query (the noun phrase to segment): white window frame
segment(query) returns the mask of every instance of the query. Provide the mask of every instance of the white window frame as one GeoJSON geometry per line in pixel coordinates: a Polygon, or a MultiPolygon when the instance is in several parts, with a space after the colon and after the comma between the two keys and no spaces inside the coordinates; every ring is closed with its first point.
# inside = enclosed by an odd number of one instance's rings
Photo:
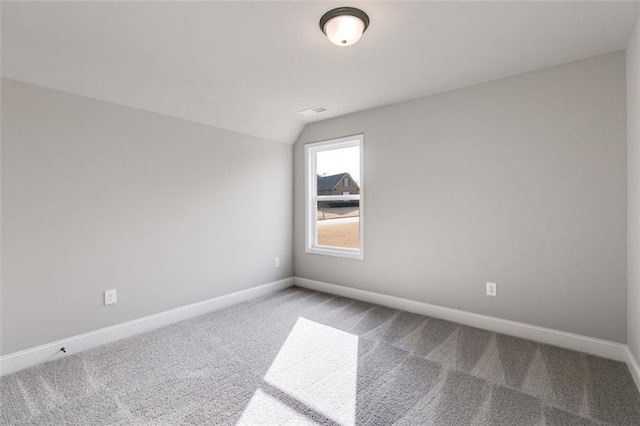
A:
{"type": "Polygon", "coordinates": [[[364,134],[358,134],[341,138],[306,144],[305,149],[305,241],[306,253],[318,254],[363,260],[364,256],[364,158],[364,134]],[[359,194],[345,195],[317,195],[317,153],[331,150],[359,146],[360,175],[359,194]],[[322,246],[317,243],[317,202],[322,201],[349,201],[352,200],[359,200],[359,249],[328,246],[322,246]]]}

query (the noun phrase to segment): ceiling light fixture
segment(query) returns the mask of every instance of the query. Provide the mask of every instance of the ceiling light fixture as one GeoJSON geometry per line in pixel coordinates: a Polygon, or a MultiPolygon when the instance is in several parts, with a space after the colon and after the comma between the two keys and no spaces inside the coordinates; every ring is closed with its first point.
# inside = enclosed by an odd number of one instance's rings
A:
{"type": "Polygon", "coordinates": [[[320,19],[320,27],[323,32],[331,42],[339,46],[349,46],[354,44],[359,41],[362,35],[369,26],[369,18],[367,14],[360,9],[349,7],[340,7],[326,12],[320,19]]]}

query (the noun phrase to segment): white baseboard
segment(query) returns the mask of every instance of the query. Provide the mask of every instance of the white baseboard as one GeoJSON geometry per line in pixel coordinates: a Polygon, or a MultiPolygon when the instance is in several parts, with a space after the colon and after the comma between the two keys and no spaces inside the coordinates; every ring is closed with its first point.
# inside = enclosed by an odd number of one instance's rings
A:
{"type": "Polygon", "coordinates": [[[631,352],[627,346],[626,351],[626,363],[635,382],[637,388],[640,392],[640,365],[631,352]]]}
{"type": "Polygon", "coordinates": [[[629,350],[626,345],[575,334],[435,305],[357,289],[296,277],[273,282],[140,318],[39,346],[0,357],[0,375],[6,375],[32,366],[76,353],[107,343],[115,341],[209,312],[222,309],[247,300],[295,285],[314,290],[364,301],[442,319],[552,345],[626,362],[636,384],[640,390],[640,366],[629,350]],[[67,353],[60,352],[60,347],[66,347],[67,353]]]}
{"type": "Polygon", "coordinates": [[[169,310],[141,318],[118,324],[14,353],[0,357],[0,375],[6,375],[32,366],[76,353],[107,343],[148,331],[192,317],[213,311],[222,309],[241,302],[279,290],[287,288],[293,285],[293,278],[288,278],[255,287],[169,310]],[[60,351],[61,346],[66,348],[66,354],[60,351]]]}
{"type": "Polygon", "coordinates": [[[294,277],[294,285],[314,290],[337,295],[441,319],[534,341],[561,347],[620,361],[627,361],[627,346],[622,344],[566,332],[493,317],[416,301],[317,281],[298,277],[294,277]]]}

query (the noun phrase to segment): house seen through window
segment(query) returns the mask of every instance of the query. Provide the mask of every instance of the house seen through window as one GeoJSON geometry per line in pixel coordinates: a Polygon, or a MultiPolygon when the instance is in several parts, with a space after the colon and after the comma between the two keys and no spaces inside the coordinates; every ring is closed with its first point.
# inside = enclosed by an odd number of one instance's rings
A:
{"type": "Polygon", "coordinates": [[[307,252],[311,253],[332,255],[362,259],[362,160],[362,135],[306,145],[307,175],[307,213],[306,217],[307,245],[307,252]]]}

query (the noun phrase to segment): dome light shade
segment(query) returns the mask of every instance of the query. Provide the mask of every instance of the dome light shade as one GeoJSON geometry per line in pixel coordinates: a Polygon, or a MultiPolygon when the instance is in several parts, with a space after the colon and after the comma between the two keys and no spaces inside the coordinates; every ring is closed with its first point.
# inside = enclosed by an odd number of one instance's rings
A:
{"type": "Polygon", "coordinates": [[[364,29],[364,23],[358,18],[348,15],[342,15],[330,19],[325,26],[325,31],[326,35],[331,42],[339,46],[349,46],[355,44],[362,36],[364,29]]]}
{"type": "Polygon", "coordinates": [[[348,7],[342,7],[331,10],[324,14],[320,20],[320,27],[329,40],[336,45],[341,46],[349,46],[354,44],[359,41],[369,24],[369,18],[367,14],[359,9],[348,7]]]}

